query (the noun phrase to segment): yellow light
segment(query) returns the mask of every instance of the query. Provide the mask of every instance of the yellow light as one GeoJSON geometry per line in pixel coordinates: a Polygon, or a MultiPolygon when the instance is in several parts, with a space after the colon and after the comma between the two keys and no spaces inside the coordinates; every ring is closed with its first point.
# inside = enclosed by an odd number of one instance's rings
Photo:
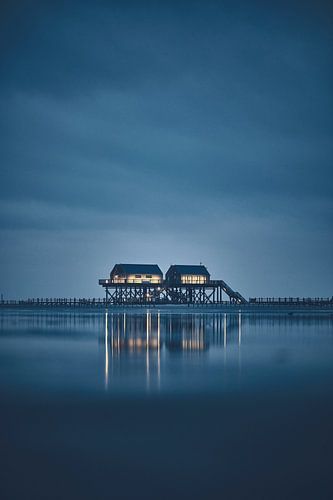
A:
{"type": "Polygon", "coordinates": [[[109,388],[108,387],[109,366],[109,361],[108,342],[108,314],[106,311],[105,318],[105,389],[109,388]]]}

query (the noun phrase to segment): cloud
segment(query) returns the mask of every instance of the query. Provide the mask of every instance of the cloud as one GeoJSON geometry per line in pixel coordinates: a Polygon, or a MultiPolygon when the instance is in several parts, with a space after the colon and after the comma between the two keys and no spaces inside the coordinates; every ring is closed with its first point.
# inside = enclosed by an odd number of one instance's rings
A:
{"type": "MultiPolygon", "coordinates": [[[[172,240],[175,258],[205,260],[205,253],[220,273],[218,250],[235,266],[242,253],[232,247],[249,248],[246,258],[253,263],[267,241],[272,241],[271,256],[281,260],[279,269],[287,268],[295,252],[300,253],[304,245],[315,251],[311,239],[315,232],[317,252],[325,256],[325,267],[333,266],[327,250],[332,247],[332,73],[331,69],[332,43],[330,29],[331,9],[322,4],[316,8],[305,3],[271,4],[263,9],[259,2],[235,7],[232,2],[190,2],[141,3],[131,2],[85,2],[79,3],[29,2],[16,12],[11,6],[2,18],[1,38],[0,129],[1,138],[0,229],[3,233],[16,232],[11,238],[27,249],[27,265],[37,266],[35,253],[31,248],[29,232],[41,240],[54,259],[52,234],[71,232],[97,238],[104,245],[109,233],[113,248],[118,237],[123,243],[118,247],[124,255],[142,257],[152,248],[167,261],[163,245],[172,240]],[[139,236],[145,240],[140,245],[132,244],[139,236]],[[201,238],[213,244],[217,251],[204,243],[201,238]]],[[[298,279],[307,273],[308,261],[300,260],[298,279]]],[[[261,268],[258,262],[250,273],[243,272],[250,280],[261,268]]],[[[91,251],[100,255],[98,241],[91,251]]],[[[68,270],[68,276],[74,276],[75,270],[68,270]]]]}

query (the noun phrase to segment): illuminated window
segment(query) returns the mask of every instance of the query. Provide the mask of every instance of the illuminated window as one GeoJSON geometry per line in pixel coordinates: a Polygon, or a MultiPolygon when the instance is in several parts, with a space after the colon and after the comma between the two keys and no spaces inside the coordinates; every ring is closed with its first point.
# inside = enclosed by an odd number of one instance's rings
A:
{"type": "Polygon", "coordinates": [[[207,282],[207,277],[202,275],[181,275],[181,282],[185,284],[203,284],[207,282]]]}
{"type": "Polygon", "coordinates": [[[114,283],[125,283],[125,278],[121,276],[115,276],[113,280],[114,283]]]}

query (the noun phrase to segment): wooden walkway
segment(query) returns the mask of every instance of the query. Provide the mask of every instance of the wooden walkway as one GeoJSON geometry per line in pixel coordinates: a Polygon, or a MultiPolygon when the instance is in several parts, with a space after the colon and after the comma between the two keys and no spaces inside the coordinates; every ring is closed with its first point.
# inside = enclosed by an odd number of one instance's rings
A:
{"type": "MultiPolygon", "coordinates": [[[[202,303],[180,304],[177,306],[184,306],[205,308],[212,307],[216,308],[223,307],[229,307],[234,309],[236,307],[246,310],[257,309],[266,309],[270,307],[278,308],[318,308],[333,309],[333,298],[280,298],[250,298],[248,304],[233,304],[228,301],[224,301],[206,304],[202,303]]],[[[63,307],[70,308],[95,308],[116,307],[104,298],[34,298],[22,300],[0,300],[0,307],[27,307],[31,308],[36,307],[59,308],[63,307]]],[[[145,307],[153,307],[174,306],[173,302],[159,302],[145,301],[143,302],[124,302],[120,306],[131,307],[136,307],[140,306],[145,307]]]]}

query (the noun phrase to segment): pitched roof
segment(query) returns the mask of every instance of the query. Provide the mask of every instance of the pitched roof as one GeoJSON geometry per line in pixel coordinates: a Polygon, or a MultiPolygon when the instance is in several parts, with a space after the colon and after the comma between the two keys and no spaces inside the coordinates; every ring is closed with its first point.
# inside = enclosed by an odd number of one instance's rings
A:
{"type": "Polygon", "coordinates": [[[117,272],[127,274],[157,274],[161,275],[163,274],[161,270],[158,265],[154,264],[116,264],[113,269],[114,271],[117,267],[117,272]]]}
{"type": "Polygon", "coordinates": [[[210,276],[209,275],[209,273],[207,269],[204,265],[173,265],[169,268],[168,272],[175,269],[179,274],[202,275],[210,276]]]}

